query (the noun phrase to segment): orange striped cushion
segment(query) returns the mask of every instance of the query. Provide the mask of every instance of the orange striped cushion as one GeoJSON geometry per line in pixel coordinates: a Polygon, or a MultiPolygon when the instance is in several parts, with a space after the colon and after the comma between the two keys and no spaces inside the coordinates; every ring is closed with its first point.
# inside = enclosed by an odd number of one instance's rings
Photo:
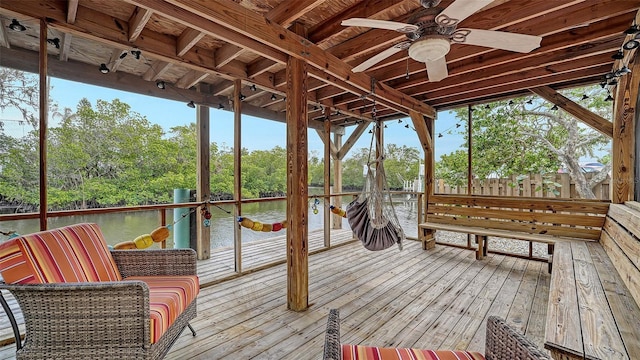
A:
{"type": "MultiPolygon", "coordinates": [[[[43,283],[112,281],[118,281],[122,279],[120,274],[107,247],[99,227],[95,224],[77,224],[61,228],[40,232],[12,239],[20,250],[22,259],[15,253],[13,253],[16,262],[24,261],[24,265],[13,267],[0,267],[5,281],[13,283],[25,283],[26,278],[28,282],[43,283]],[[6,270],[9,277],[5,277],[6,270]],[[34,280],[29,280],[31,275],[34,280]]],[[[8,253],[9,257],[0,259],[0,264],[7,262],[7,266],[11,264],[10,258],[12,254],[8,253]]],[[[6,251],[15,251],[14,245],[7,245],[6,251]]]]}
{"type": "Polygon", "coordinates": [[[174,322],[179,315],[186,309],[197,296],[199,292],[199,281],[197,275],[190,275],[188,276],[136,276],[128,277],[124,280],[140,280],[145,282],[149,286],[150,304],[151,332],[151,342],[154,343],[159,339],[174,322]]]}
{"type": "Polygon", "coordinates": [[[24,284],[35,283],[37,282],[30,267],[27,263],[19,244],[15,239],[0,244],[0,272],[5,282],[9,284],[24,284]]]}
{"type": "Polygon", "coordinates": [[[342,344],[342,360],[433,360],[485,360],[484,356],[480,353],[454,350],[425,350],[401,348],[384,348],[354,345],[342,344]]]}

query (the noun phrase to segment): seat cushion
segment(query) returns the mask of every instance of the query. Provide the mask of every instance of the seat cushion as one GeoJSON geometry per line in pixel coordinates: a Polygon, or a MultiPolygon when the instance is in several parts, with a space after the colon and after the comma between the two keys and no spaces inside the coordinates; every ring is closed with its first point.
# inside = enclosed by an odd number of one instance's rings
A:
{"type": "Polygon", "coordinates": [[[477,352],[473,352],[452,350],[428,350],[401,348],[385,348],[343,344],[342,347],[342,360],[433,360],[476,360],[485,359],[483,355],[477,352]]]}
{"type": "Polygon", "coordinates": [[[103,281],[121,281],[121,276],[109,251],[100,229],[96,224],[85,223],[72,225],[22,236],[10,240],[0,245],[0,270],[6,282],[14,284],[37,283],[94,282],[103,281]]]}
{"type": "Polygon", "coordinates": [[[190,275],[188,276],[136,276],[128,277],[124,280],[139,280],[145,282],[149,288],[150,303],[151,337],[151,343],[157,342],[160,338],[173,323],[176,319],[195,299],[199,292],[199,281],[197,275],[190,275]]]}

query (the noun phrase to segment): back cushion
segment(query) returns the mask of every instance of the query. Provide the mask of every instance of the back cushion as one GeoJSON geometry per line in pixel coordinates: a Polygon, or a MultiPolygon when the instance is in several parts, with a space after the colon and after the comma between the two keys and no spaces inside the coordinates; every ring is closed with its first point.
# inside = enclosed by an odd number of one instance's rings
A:
{"type": "Polygon", "coordinates": [[[0,271],[6,283],[44,283],[77,282],[118,281],[122,279],[120,274],[107,247],[100,229],[96,224],[84,223],[18,237],[0,245],[0,271]]]}

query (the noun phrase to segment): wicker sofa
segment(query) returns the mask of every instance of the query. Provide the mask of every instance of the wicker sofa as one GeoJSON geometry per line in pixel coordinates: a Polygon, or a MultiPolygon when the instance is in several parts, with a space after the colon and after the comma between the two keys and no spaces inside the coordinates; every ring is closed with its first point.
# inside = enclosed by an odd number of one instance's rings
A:
{"type": "Polygon", "coordinates": [[[52,358],[79,359],[162,359],[187,325],[193,331],[188,322],[196,316],[196,298],[199,291],[195,252],[191,249],[159,250],[109,251],[99,227],[95,224],[78,224],[19,237],[0,244],[0,272],[5,280],[0,288],[9,290],[17,299],[24,317],[26,332],[24,344],[18,343],[16,355],[18,359],[52,358]]]}
{"type": "Polygon", "coordinates": [[[441,360],[458,359],[480,360],[478,359],[497,360],[551,360],[548,356],[539,350],[536,345],[531,342],[521,334],[514,330],[498,317],[492,316],[488,318],[486,336],[485,355],[475,352],[447,350],[431,350],[383,348],[344,344],[340,344],[340,322],[338,310],[332,308],[328,317],[323,357],[324,360],[348,360],[353,359],[366,360],[370,359],[385,360],[420,359],[437,359],[441,360]]]}

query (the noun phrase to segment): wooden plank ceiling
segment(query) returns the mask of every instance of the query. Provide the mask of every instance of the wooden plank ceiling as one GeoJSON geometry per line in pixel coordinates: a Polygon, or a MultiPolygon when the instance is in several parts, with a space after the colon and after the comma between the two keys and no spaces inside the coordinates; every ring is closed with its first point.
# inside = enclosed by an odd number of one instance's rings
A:
{"type": "MultiPolygon", "coordinates": [[[[0,65],[37,72],[39,18],[47,18],[50,61],[49,75],[140,93],[231,110],[234,79],[242,80],[243,113],[284,122],[287,56],[293,56],[309,62],[308,99],[310,126],[321,129],[326,116],[334,127],[350,126],[372,119],[373,108],[379,120],[403,118],[413,111],[433,117],[437,110],[530,94],[529,89],[541,87],[556,89],[602,82],[606,74],[619,69],[625,60],[611,58],[631,36],[623,32],[633,24],[640,6],[640,0],[495,0],[462,21],[458,28],[496,30],[542,37],[541,46],[528,54],[454,43],[446,57],[449,76],[438,82],[428,82],[425,64],[409,58],[405,49],[360,73],[353,73],[351,69],[371,57],[407,39],[407,35],[389,30],[341,26],[343,20],[356,17],[404,22],[422,8],[419,0],[67,0],[1,0],[0,5],[0,65]],[[307,31],[306,39],[286,29],[297,22],[307,31]],[[13,31],[9,26],[15,18],[27,31],[13,31]],[[104,75],[97,70],[104,63],[111,71],[104,75]],[[166,89],[156,86],[161,81],[166,89]]],[[[447,8],[455,0],[442,0],[438,7],[447,8]]]]}

